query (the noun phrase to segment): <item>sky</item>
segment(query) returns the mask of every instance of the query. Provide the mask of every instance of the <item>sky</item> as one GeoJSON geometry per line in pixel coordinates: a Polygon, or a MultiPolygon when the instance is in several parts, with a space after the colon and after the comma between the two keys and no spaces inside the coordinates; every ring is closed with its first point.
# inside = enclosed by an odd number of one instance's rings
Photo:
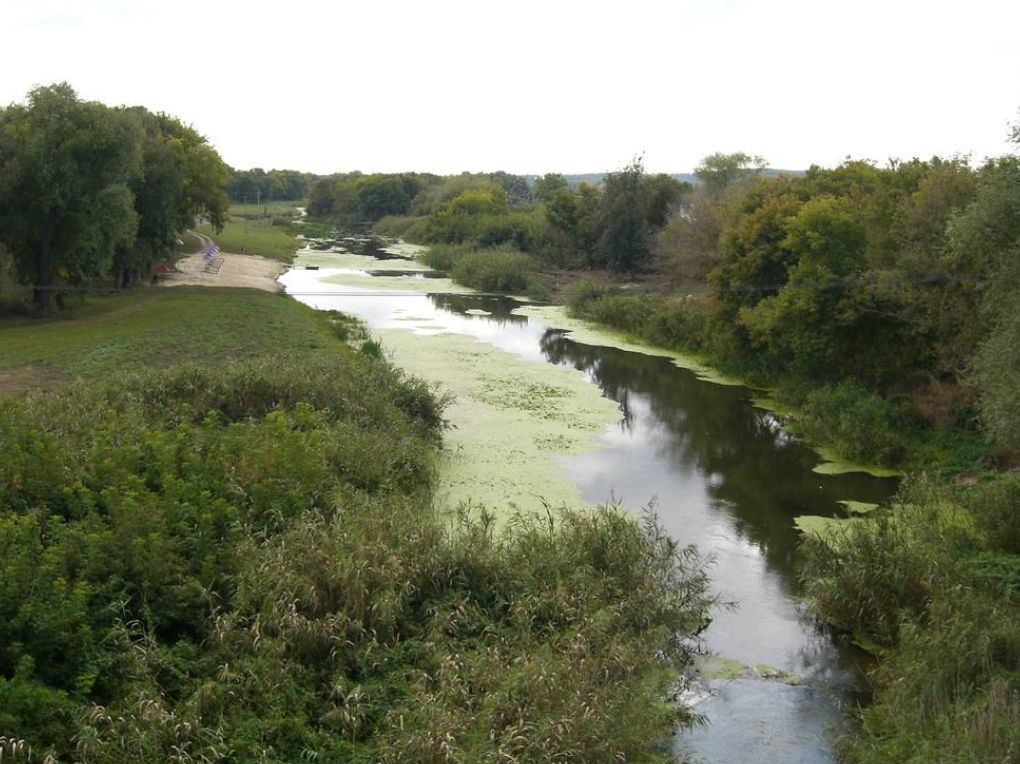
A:
{"type": "Polygon", "coordinates": [[[741,151],[763,156],[773,168],[832,166],[849,157],[885,163],[891,158],[969,155],[975,163],[1009,152],[1007,125],[1020,119],[1020,2],[1000,1],[667,0],[460,2],[449,0],[302,0],[292,3],[224,0],[0,0],[0,104],[22,102],[33,87],[67,80],[83,99],[145,107],[177,116],[204,134],[234,168],[286,168],[318,173],[425,171],[440,173],[502,170],[519,174],[600,172],[621,168],[639,153],[650,172],[688,172],[708,153],[741,151]]]}

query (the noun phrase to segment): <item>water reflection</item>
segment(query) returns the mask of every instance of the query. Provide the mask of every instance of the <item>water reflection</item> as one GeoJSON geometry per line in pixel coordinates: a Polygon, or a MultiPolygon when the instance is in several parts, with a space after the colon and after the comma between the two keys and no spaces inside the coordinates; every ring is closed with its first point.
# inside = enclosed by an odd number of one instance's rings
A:
{"type": "MultiPolygon", "coordinates": [[[[676,367],[670,359],[575,343],[564,332],[547,330],[540,343],[547,360],[583,371],[622,408],[621,426],[626,434],[613,458],[631,462],[650,462],[667,471],[701,482],[714,509],[730,515],[732,530],[764,551],[770,567],[792,582],[795,575],[795,551],[797,535],[792,518],[805,514],[833,515],[842,509],[837,501],[851,497],[880,503],[893,491],[896,481],[852,473],[835,478],[810,471],[819,459],[813,451],[789,436],[772,413],[753,407],[747,388],[709,384],[697,378],[692,372],[676,367]]],[[[614,476],[614,491],[638,503],[651,497],[649,483],[627,478],[627,470],[619,470],[614,476]]],[[[586,460],[580,457],[572,464],[580,482],[589,484],[595,480],[585,475],[586,460]]],[[[594,472],[605,468],[600,454],[591,467],[594,472]]],[[[645,474],[642,464],[632,464],[630,468],[645,474]]]]}

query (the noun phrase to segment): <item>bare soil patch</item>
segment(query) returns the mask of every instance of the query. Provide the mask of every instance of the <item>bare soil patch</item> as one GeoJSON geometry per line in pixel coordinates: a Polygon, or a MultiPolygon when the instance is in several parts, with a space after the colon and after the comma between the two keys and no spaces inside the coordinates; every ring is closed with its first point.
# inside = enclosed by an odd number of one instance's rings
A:
{"type": "Polygon", "coordinates": [[[223,253],[218,253],[215,257],[224,259],[217,273],[206,272],[207,261],[202,254],[194,254],[183,258],[176,263],[175,271],[160,275],[156,283],[161,286],[181,286],[185,285],[227,287],[253,288],[269,292],[279,292],[282,288],[275,279],[288,267],[281,262],[258,256],[223,253]]]}

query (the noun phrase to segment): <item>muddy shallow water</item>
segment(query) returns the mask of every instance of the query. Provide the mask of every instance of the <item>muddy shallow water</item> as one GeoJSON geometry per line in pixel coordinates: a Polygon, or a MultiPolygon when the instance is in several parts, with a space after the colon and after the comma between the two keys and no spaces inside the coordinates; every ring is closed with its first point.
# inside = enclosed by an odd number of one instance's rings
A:
{"type": "MultiPolygon", "coordinates": [[[[635,510],[651,504],[670,533],[681,543],[693,543],[716,559],[710,573],[716,592],[734,607],[718,611],[704,638],[717,657],[708,661],[687,697],[710,720],[708,725],[676,735],[676,753],[704,762],[831,762],[843,704],[856,702],[859,681],[854,650],[838,645],[811,620],[798,594],[795,516],[845,514],[841,501],[882,502],[893,492],[896,480],[855,472],[827,476],[813,471],[821,461],[817,453],[791,436],[775,415],[754,405],[755,393],[743,386],[706,381],[706,372],[676,356],[630,345],[608,332],[578,328],[559,311],[525,308],[512,299],[474,295],[442,279],[416,278],[424,269],[412,261],[366,258],[363,242],[337,240],[329,248],[300,253],[294,269],[280,278],[288,292],[315,308],[346,311],[365,320],[403,367],[440,383],[457,395],[439,500],[455,502],[471,499],[525,509],[551,504],[619,500],[635,510]]],[[[396,257],[414,255],[405,245],[396,257]]]]}

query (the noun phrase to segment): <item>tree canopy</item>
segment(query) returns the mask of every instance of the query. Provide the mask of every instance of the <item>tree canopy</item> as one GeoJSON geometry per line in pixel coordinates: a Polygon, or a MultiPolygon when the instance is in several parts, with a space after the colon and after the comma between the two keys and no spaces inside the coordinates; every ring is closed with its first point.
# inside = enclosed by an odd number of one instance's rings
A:
{"type": "Polygon", "coordinates": [[[120,280],[129,280],[171,251],[177,232],[187,227],[196,214],[205,214],[220,226],[226,214],[227,198],[223,188],[229,175],[226,166],[201,135],[170,116],[153,114],[142,108],[111,108],[97,102],[82,101],[68,84],[62,83],[31,90],[25,102],[0,110],[0,240],[12,255],[20,281],[34,286],[36,304],[48,312],[53,292],[61,286],[89,284],[115,273],[120,280]]]}

